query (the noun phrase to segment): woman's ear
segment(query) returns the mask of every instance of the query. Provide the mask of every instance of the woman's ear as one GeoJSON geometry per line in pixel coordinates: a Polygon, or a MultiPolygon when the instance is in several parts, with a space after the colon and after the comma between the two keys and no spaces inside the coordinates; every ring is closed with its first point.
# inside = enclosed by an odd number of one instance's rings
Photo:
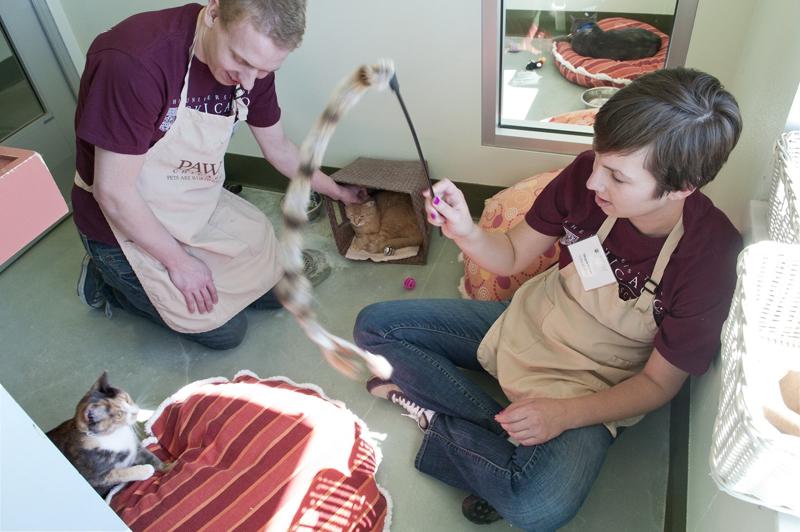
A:
{"type": "Polygon", "coordinates": [[[688,188],[668,192],[667,195],[668,199],[675,200],[679,200],[684,199],[693,193],[697,188],[693,186],[686,187],[688,188]]]}

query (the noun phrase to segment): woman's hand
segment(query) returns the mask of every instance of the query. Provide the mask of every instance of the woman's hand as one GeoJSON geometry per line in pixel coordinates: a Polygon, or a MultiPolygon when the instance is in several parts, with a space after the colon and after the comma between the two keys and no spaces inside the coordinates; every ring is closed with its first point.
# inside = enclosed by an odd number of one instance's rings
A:
{"type": "Polygon", "coordinates": [[[430,190],[423,191],[427,219],[432,225],[441,227],[444,235],[451,239],[457,240],[466,238],[472,235],[477,228],[471,216],[463,194],[448,178],[436,183],[433,187],[435,197],[431,198],[430,190]]]}
{"type": "Polygon", "coordinates": [[[512,439],[526,446],[544,443],[558,436],[565,430],[569,428],[565,421],[567,417],[566,401],[560,399],[542,398],[532,398],[514,402],[505,409],[495,416],[495,420],[499,423],[512,439]]]}

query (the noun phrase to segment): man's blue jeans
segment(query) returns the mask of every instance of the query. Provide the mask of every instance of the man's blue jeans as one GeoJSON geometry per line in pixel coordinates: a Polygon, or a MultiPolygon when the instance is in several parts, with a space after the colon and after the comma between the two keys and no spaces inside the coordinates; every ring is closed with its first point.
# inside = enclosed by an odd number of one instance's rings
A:
{"type": "Polygon", "coordinates": [[[551,441],[536,446],[515,446],[493,416],[504,408],[458,368],[484,372],[477,359],[477,348],[489,328],[505,309],[508,303],[442,299],[438,300],[407,300],[373,304],[362,310],[355,323],[354,338],[359,346],[387,358],[394,368],[392,379],[413,402],[437,412],[425,433],[415,464],[419,470],[458,488],[464,489],[485,499],[510,523],[528,530],[553,530],[563,525],[577,513],[597,475],[613,438],[603,424],[566,431],[551,441]]]}
{"type": "MultiPolygon", "coordinates": [[[[111,305],[122,308],[131,313],[145,318],[165,328],[169,328],[155,309],[120,247],[107,245],[87,238],[81,234],[83,244],[101,275],[104,283],[103,294],[111,305]]],[[[210,348],[220,350],[233,348],[241,343],[247,331],[247,318],[243,310],[217,329],[200,333],[176,333],[185,338],[210,348]]],[[[276,309],[282,307],[272,289],[250,305],[251,308],[262,309],[276,309]]]]}

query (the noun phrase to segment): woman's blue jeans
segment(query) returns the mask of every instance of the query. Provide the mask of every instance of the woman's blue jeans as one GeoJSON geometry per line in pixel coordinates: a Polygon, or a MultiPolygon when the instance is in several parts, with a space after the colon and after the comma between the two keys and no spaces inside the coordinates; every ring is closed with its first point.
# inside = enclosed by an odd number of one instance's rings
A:
{"type": "MultiPolygon", "coordinates": [[[[102,290],[107,302],[164,327],[169,328],[152,304],[131,266],[120,248],[92,240],[81,235],[82,241],[101,277],[105,285],[102,290]]],[[[247,330],[247,318],[243,310],[217,329],[200,333],[176,333],[182,337],[201,344],[212,349],[221,350],[237,347],[243,340],[247,330]]],[[[251,304],[250,308],[263,309],[283,308],[272,289],[251,304]]]]}
{"type": "Polygon", "coordinates": [[[577,513],[598,474],[613,438],[604,425],[596,425],[567,431],[551,441],[536,446],[517,446],[509,441],[508,436],[493,417],[504,408],[458,368],[484,372],[477,359],[477,348],[489,328],[505,309],[508,303],[442,299],[393,301],[371,305],[362,310],[355,323],[354,338],[359,346],[387,358],[394,368],[392,379],[413,402],[437,412],[425,433],[415,464],[419,470],[447,483],[485,498],[508,522],[527,530],[553,530],[563,525],[577,513]]]}

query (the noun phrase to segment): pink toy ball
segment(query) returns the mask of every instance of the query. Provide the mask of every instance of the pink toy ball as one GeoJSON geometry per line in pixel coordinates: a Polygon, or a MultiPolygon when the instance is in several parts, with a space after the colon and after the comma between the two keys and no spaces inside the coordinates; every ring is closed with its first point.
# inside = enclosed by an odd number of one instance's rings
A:
{"type": "Polygon", "coordinates": [[[416,280],[412,277],[408,277],[404,279],[403,285],[404,289],[409,291],[413,290],[416,286],[416,280]]]}

